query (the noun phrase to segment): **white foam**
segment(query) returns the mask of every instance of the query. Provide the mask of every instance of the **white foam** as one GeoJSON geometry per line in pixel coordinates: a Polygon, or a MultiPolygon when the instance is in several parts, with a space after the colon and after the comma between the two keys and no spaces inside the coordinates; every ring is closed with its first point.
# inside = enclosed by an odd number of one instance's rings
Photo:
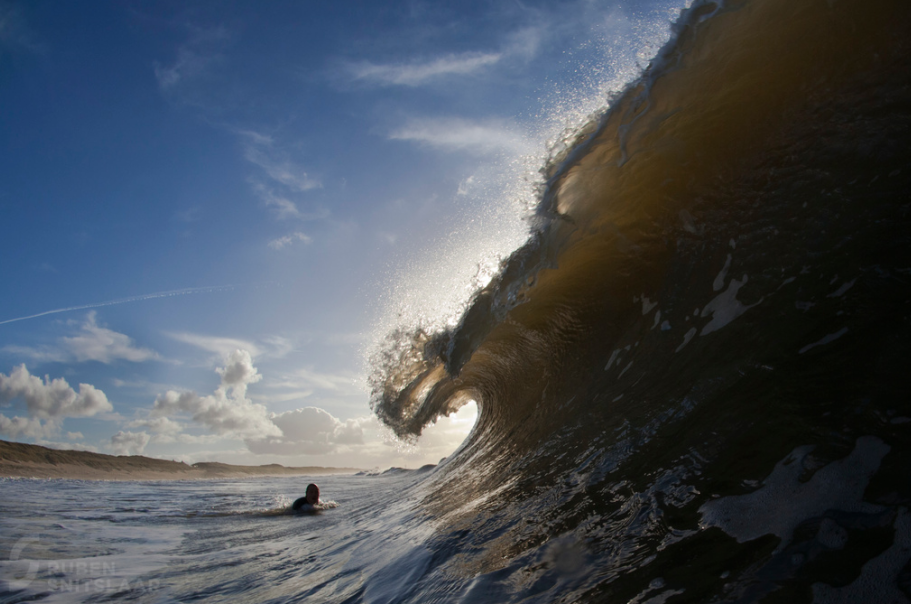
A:
{"type": "Polygon", "coordinates": [[[843,296],[855,283],[856,279],[850,281],[845,283],[836,291],[826,296],[832,298],[843,296]]]}
{"type": "Polygon", "coordinates": [[[834,509],[849,512],[873,513],[883,510],[881,506],[863,502],[862,497],[869,481],[878,469],[882,459],[891,448],[874,436],[864,436],[857,439],[854,450],[846,458],[835,461],[818,470],[809,482],[801,483],[798,479],[804,468],[803,462],[814,446],[799,446],[777,464],[770,476],[763,481],[763,487],[748,495],[726,497],[705,503],[699,510],[702,515],[701,526],[705,528],[716,526],[742,543],[770,534],[778,536],[781,540],[779,551],[790,542],[794,529],[804,520],[819,516],[828,510],[834,509]]]}
{"type": "Polygon", "coordinates": [[[678,352],[684,348],[695,335],[697,331],[696,328],[690,328],[684,336],[684,341],[676,348],[675,352],[678,352]]]}
{"type": "Polygon", "coordinates": [[[751,308],[761,303],[764,298],[749,306],[742,304],[736,297],[740,288],[748,282],[748,275],[744,275],[742,281],[732,279],[727,289],[709,302],[703,309],[701,313],[702,318],[712,315],[712,320],[702,328],[700,335],[706,335],[722,328],[730,323],[751,308]]]}
{"type": "Polygon", "coordinates": [[[658,310],[655,315],[653,324],[651,328],[652,329],[653,329],[657,326],[658,326],[661,316],[661,312],[662,311],[658,310]]]}
{"type": "Polygon", "coordinates": [[[732,255],[728,253],[726,261],[724,266],[720,272],[716,277],[713,283],[713,291],[720,291],[724,286],[725,281],[727,273],[730,267],[732,259],[732,255]]]}
{"type": "Polygon", "coordinates": [[[895,532],[893,545],[884,552],[864,565],[858,578],[850,584],[841,588],[835,588],[825,583],[815,583],[812,587],[814,598],[812,602],[822,604],[852,604],[860,602],[910,603],[903,592],[897,588],[895,579],[911,558],[911,516],[905,508],[901,508],[894,524],[895,532]]]}
{"type": "Polygon", "coordinates": [[[621,349],[615,349],[612,353],[612,354],[609,360],[604,369],[605,371],[609,369],[612,365],[621,351],[621,349]]]}
{"type": "Polygon", "coordinates": [[[658,302],[651,302],[649,298],[644,295],[642,297],[642,312],[643,316],[646,315],[658,305],[658,302]]]}
{"type": "Polygon", "coordinates": [[[815,347],[828,344],[846,334],[850,330],[845,327],[834,333],[827,335],[818,341],[805,346],[799,350],[799,354],[802,354],[815,347]]]}

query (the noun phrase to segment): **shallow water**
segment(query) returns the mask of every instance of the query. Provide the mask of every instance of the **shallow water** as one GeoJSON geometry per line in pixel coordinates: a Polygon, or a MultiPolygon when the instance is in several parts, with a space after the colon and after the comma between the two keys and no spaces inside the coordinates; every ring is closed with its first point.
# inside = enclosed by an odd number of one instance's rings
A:
{"type": "Polygon", "coordinates": [[[289,514],[288,508],[310,480],[306,477],[274,477],[233,480],[128,482],[10,479],[0,481],[0,578],[0,601],[92,602],[118,600],[145,602],[199,601],[312,601],[341,602],[351,599],[374,602],[395,601],[407,583],[407,574],[378,572],[391,560],[404,559],[406,568],[422,556],[420,543],[430,527],[415,520],[414,489],[423,474],[404,472],[382,476],[323,476],[312,479],[320,484],[324,500],[338,505],[317,514],[289,514]]]}
{"type": "Polygon", "coordinates": [[[309,518],[282,514],[308,479],[273,478],[187,483],[85,483],[73,481],[3,481],[0,505],[3,593],[0,602],[27,601],[479,602],[612,602],[646,604],[693,602],[908,602],[911,598],[911,408],[906,377],[911,344],[911,4],[896,0],[697,0],[649,69],[545,166],[538,229],[464,309],[461,321],[400,326],[375,356],[372,407],[395,432],[406,437],[470,400],[478,402],[479,421],[463,447],[434,470],[318,479],[324,495],[339,506],[309,518]]]}

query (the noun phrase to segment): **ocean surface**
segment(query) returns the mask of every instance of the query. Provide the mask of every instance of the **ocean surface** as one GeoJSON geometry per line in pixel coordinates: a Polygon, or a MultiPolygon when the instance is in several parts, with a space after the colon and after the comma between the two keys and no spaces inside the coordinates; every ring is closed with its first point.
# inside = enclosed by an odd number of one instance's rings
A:
{"type": "Polygon", "coordinates": [[[88,481],[57,479],[0,479],[0,551],[7,553],[0,562],[0,603],[32,601],[53,602],[396,602],[406,600],[427,570],[431,557],[425,546],[436,524],[420,509],[420,484],[429,471],[391,470],[376,476],[273,477],[194,481],[88,481]],[[315,514],[292,514],[290,506],[312,480],[320,485],[325,509],[315,514]]]}
{"type": "Polygon", "coordinates": [[[408,318],[390,328],[371,355],[371,408],[401,439],[415,438],[431,421],[474,400],[480,419],[462,447],[433,470],[319,479],[323,494],[339,505],[313,518],[280,514],[306,483],[287,478],[191,483],[104,483],[12,481],[2,482],[3,602],[42,600],[397,602],[609,602],[647,604],[694,602],[910,602],[911,594],[911,407],[908,374],[911,339],[911,4],[905,0],[698,0],[682,12],[668,41],[637,78],[611,92],[589,122],[556,141],[541,170],[538,204],[529,220],[530,237],[467,299],[458,316],[408,318]],[[82,578],[102,580],[95,592],[60,589],[82,578]]]}

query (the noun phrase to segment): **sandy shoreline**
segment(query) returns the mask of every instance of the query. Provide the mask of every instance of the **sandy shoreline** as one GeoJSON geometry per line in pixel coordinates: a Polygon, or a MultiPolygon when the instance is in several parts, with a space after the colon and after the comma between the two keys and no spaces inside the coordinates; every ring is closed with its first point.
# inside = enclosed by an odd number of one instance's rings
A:
{"type": "Polygon", "coordinates": [[[0,477],[43,478],[66,478],[80,480],[190,480],[280,475],[352,474],[361,470],[354,468],[301,467],[286,467],[276,464],[257,466],[238,466],[214,462],[203,462],[190,465],[180,462],[150,458],[142,456],[115,456],[89,452],[51,449],[43,446],[9,442],[0,440],[0,477]]]}

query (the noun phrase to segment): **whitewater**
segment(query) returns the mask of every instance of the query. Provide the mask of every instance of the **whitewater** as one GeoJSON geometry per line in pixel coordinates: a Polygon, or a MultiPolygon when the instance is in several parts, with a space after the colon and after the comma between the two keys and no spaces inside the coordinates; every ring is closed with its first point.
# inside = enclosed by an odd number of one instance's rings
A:
{"type": "Polygon", "coordinates": [[[423,567],[409,565],[424,560],[422,542],[432,531],[432,524],[425,526],[414,502],[416,485],[427,471],[392,470],[377,475],[262,478],[188,481],[88,481],[56,479],[0,479],[0,550],[10,554],[0,564],[0,601],[90,602],[113,601],[160,602],[212,601],[287,602],[399,601],[423,567]],[[325,509],[316,514],[293,514],[289,508],[311,480],[319,481],[325,509]]]}
{"type": "MultiPolygon", "coordinates": [[[[911,602],[911,407],[906,378],[911,342],[911,4],[895,0],[732,0],[686,6],[651,61],[620,85],[606,84],[597,111],[556,137],[528,180],[526,159],[514,163],[521,190],[534,193],[521,237],[505,236],[503,248],[466,275],[447,267],[449,249],[484,246],[469,224],[453,224],[453,240],[437,247],[444,270],[407,275],[388,290],[389,312],[368,355],[372,410],[401,440],[413,440],[435,419],[476,403],[479,420],[461,448],[434,467],[379,475],[320,478],[321,491],[338,506],[310,518],[284,514],[307,479],[274,478],[190,483],[86,483],[75,481],[3,481],[0,497],[2,602],[28,601],[487,602],[611,602],[643,604],[694,602],[911,602]]],[[[491,195],[518,190],[504,184],[491,195]]]]}

